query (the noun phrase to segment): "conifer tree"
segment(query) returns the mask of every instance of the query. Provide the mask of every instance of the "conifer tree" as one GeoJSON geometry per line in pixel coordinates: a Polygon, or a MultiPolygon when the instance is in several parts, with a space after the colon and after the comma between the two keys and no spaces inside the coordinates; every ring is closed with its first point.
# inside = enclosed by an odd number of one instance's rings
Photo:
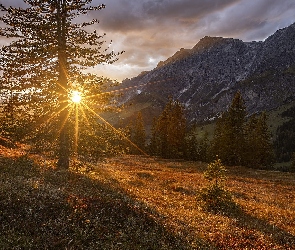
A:
{"type": "Polygon", "coordinates": [[[74,90],[82,90],[89,96],[96,96],[88,102],[97,107],[106,101],[105,96],[97,96],[102,90],[104,85],[108,80],[92,74],[85,74],[83,70],[101,63],[111,63],[115,61],[117,56],[112,52],[103,51],[103,37],[94,30],[90,33],[90,26],[99,22],[95,19],[83,22],[76,22],[82,15],[86,15],[90,11],[97,11],[103,9],[105,5],[90,6],[92,0],[24,0],[25,8],[7,7],[0,3],[0,35],[11,39],[10,45],[1,47],[0,68],[3,72],[1,85],[8,82],[9,88],[13,88],[15,93],[21,93],[21,111],[28,122],[39,124],[43,121],[48,121],[58,117],[58,134],[50,137],[59,137],[58,148],[58,168],[68,168],[71,145],[70,131],[72,126],[69,118],[71,114],[69,103],[69,94],[74,90]],[[38,117],[38,122],[34,119],[38,117]]]}
{"type": "MultiPolygon", "coordinates": [[[[134,126],[133,125],[132,134],[132,140],[141,150],[145,150],[146,136],[145,128],[144,126],[143,117],[141,112],[138,112],[137,115],[134,126]]],[[[139,153],[138,151],[137,153],[139,153]]]]}
{"type": "Polygon", "coordinates": [[[267,117],[265,112],[262,112],[258,119],[254,114],[250,119],[246,127],[247,152],[247,156],[245,160],[246,164],[251,167],[269,167],[273,164],[274,160],[274,154],[273,145],[271,139],[271,135],[268,128],[267,121],[267,117]]]}
{"type": "Polygon", "coordinates": [[[259,161],[257,157],[257,147],[259,143],[258,141],[259,139],[257,136],[257,131],[258,119],[256,115],[254,113],[249,119],[246,126],[245,127],[246,143],[247,143],[246,151],[245,164],[250,167],[256,167],[259,165],[259,161]]]}
{"type": "Polygon", "coordinates": [[[168,102],[160,116],[154,122],[152,133],[151,147],[155,152],[156,154],[161,156],[165,158],[179,158],[183,156],[184,147],[184,142],[186,131],[186,120],[184,114],[184,109],[181,103],[170,98],[169,98],[168,102]]]}
{"type": "Polygon", "coordinates": [[[290,170],[291,172],[295,172],[295,152],[293,152],[291,160],[291,165],[290,170]]]}
{"type": "Polygon", "coordinates": [[[209,158],[209,144],[208,133],[206,132],[202,135],[198,135],[197,129],[195,125],[192,128],[187,134],[185,138],[185,145],[184,156],[186,160],[200,161],[207,162],[209,158]]]}
{"type": "Polygon", "coordinates": [[[217,122],[213,142],[213,152],[220,157],[223,162],[229,165],[238,165],[243,164],[244,159],[245,155],[245,135],[244,133],[246,117],[246,108],[243,99],[239,91],[235,95],[229,108],[222,116],[217,122]]]}
{"type": "Polygon", "coordinates": [[[150,142],[148,146],[149,146],[149,152],[153,155],[160,156],[161,154],[160,146],[161,142],[158,130],[157,122],[158,123],[156,116],[153,119],[151,131],[151,138],[150,142]]]}

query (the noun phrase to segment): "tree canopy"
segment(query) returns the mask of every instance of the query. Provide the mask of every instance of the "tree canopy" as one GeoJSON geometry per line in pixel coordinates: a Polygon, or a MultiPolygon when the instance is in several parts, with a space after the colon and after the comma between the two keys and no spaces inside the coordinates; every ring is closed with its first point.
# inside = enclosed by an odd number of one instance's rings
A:
{"type": "Polygon", "coordinates": [[[1,83],[1,95],[7,103],[17,98],[16,111],[22,113],[22,120],[30,121],[30,129],[39,132],[41,128],[54,127],[55,132],[51,132],[51,143],[59,145],[59,166],[67,168],[69,164],[69,157],[72,143],[70,132],[73,126],[75,104],[70,101],[69,96],[73,91],[80,91],[85,98],[84,105],[86,109],[91,109],[95,111],[104,109],[108,95],[102,93],[109,79],[89,73],[85,73],[85,69],[104,63],[112,63],[117,60],[118,53],[108,52],[104,39],[104,34],[100,35],[94,28],[90,32],[91,26],[98,23],[96,19],[78,22],[89,12],[102,10],[106,5],[90,6],[92,0],[24,0],[25,8],[7,7],[0,3],[0,9],[2,13],[0,17],[0,35],[7,38],[10,43],[1,47],[0,64],[0,69],[2,73],[1,83]]]}

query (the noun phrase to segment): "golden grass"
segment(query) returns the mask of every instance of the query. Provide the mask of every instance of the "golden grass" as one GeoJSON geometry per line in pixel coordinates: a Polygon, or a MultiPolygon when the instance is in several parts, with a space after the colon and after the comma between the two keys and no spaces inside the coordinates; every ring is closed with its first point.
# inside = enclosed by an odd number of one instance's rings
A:
{"type": "Polygon", "coordinates": [[[220,249],[292,249],[295,245],[295,174],[248,169],[241,167],[230,167],[228,173],[227,188],[234,195],[234,199],[240,207],[240,211],[225,215],[219,214],[211,214],[202,210],[196,201],[196,195],[201,188],[208,185],[202,176],[207,164],[201,163],[179,161],[175,162],[166,160],[138,157],[126,157],[110,159],[101,166],[96,167],[94,172],[103,178],[108,176],[117,181],[117,184],[131,196],[162,215],[166,224],[175,234],[182,235],[193,248],[197,246],[199,241],[195,239],[201,239],[220,249]]]}
{"type": "Polygon", "coordinates": [[[23,248],[62,249],[294,249],[295,243],[295,174],[256,170],[239,167],[232,167],[228,169],[227,189],[230,190],[240,208],[225,214],[214,214],[201,209],[196,199],[199,190],[208,184],[202,176],[207,164],[196,162],[174,161],[138,156],[125,156],[106,159],[95,164],[76,162],[70,171],[57,171],[52,169],[53,162],[38,155],[13,159],[0,153],[0,206],[1,229],[0,236],[0,248],[5,249],[23,248]]]}

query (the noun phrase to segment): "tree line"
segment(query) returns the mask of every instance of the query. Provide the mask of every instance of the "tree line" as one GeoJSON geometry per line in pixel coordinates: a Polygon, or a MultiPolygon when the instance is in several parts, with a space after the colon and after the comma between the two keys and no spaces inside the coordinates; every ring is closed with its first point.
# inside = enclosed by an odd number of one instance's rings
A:
{"type": "Polygon", "coordinates": [[[177,100],[169,99],[161,114],[153,120],[150,142],[145,141],[145,134],[142,114],[138,114],[135,124],[132,128],[133,134],[129,132],[131,140],[152,155],[167,158],[181,159],[210,162],[217,157],[225,164],[230,165],[242,165],[254,168],[266,168],[271,167],[275,160],[274,152],[271,135],[267,123],[267,117],[265,112],[248,117],[245,104],[240,92],[237,92],[234,97],[229,107],[217,120],[213,137],[210,141],[207,133],[199,129],[196,125],[188,126],[185,116],[185,110],[183,105],[177,100]]]}

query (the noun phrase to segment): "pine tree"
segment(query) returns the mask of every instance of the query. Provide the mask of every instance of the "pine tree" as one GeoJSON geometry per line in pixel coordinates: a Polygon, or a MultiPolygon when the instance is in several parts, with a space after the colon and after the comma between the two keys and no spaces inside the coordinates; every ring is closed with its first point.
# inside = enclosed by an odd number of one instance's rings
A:
{"type": "Polygon", "coordinates": [[[158,121],[156,117],[154,117],[153,120],[151,131],[151,139],[149,145],[149,150],[150,154],[157,156],[160,156],[161,154],[160,146],[161,142],[158,129],[158,121]]]}
{"type": "Polygon", "coordinates": [[[291,164],[290,169],[291,172],[295,172],[295,152],[293,152],[291,160],[291,164]]]}
{"type": "Polygon", "coordinates": [[[26,8],[5,7],[0,3],[0,9],[3,13],[0,17],[0,35],[12,39],[12,43],[1,48],[0,68],[3,72],[1,85],[6,84],[16,93],[20,93],[21,105],[19,112],[24,111],[22,115],[26,120],[39,125],[41,121],[48,121],[58,117],[58,135],[52,134],[51,138],[59,137],[58,148],[58,168],[68,168],[71,145],[70,133],[72,124],[70,122],[71,108],[69,104],[69,94],[74,90],[83,90],[86,95],[94,97],[87,101],[97,107],[106,101],[106,95],[99,96],[107,79],[91,74],[85,74],[83,70],[101,63],[111,63],[116,60],[116,56],[113,52],[109,53],[102,53],[103,37],[95,31],[89,32],[89,26],[98,22],[98,20],[92,20],[88,22],[76,23],[77,18],[91,11],[97,11],[103,9],[105,5],[89,6],[92,0],[25,0],[26,8]],[[34,119],[39,116],[38,122],[34,119]]]}
{"type": "Polygon", "coordinates": [[[256,168],[269,167],[273,164],[274,160],[274,156],[273,145],[271,139],[271,135],[268,128],[267,121],[267,117],[264,111],[259,117],[252,115],[247,123],[245,132],[246,138],[246,145],[247,143],[246,151],[247,155],[245,159],[245,165],[256,168]]]}
{"type": "Polygon", "coordinates": [[[237,92],[233,99],[231,104],[229,108],[222,116],[217,122],[213,142],[213,150],[216,156],[217,154],[223,162],[229,165],[238,165],[243,164],[244,159],[245,155],[245,135],[244,133],[246,117],[247,114],[245,104],[240,92],[237,92]]]}
{"type": "Polygon", "coordinates": [[[184,145],[185,136],[186,132],[186,120],[184,116],[184,109],[181,103],[170,98],[169,98],[168,102],[165,107],[163,111],[158,118],[154,122],[152,131],[151,150],[157,154],[165,158],[178,158],[183,157],[184,145]]]}
{"type": "Polygon", "coordinates": [[[258,119],[256,115],[255,114],[251,116],[245,128],[246,141],[247,145],[246,150],[245,164],[250,167],[256,168],[259,164],[259,160],[257,157],[257,149],[259,142],[258,143],[259,138],[257,137],[257,133],[258,119]]]}
{"type": "Polygon", "coordinates": [[[269,167],[274,163],[274,153],[273,144],[271,139],[271,135],[267,124],[267,116],[265,112],[262,112],[258,120],[257,127],[257,137],[258,138],[257,152],[260,166],[269,167]]]}
{"type": "MultiPolygon", "coordinates": [[[[140,149],[144,151],[145,149],[146,138],[146,134],[144,125],[142,113],[138,111],[137,116],[132,131],[132,140],[140,149]]],[[[137,153],[142,153],[137,151],[140,151],[135,149],[136,154],[137,153]]]]}
{"type": "Polygon", "coordinates": [[[199,161],[207,162],[209,158],[209,143],[208,134],[206,131],[203,135],[199,136],[198,134],[197,127],[193,126],[191,130],[187,133],[185,139],[185,143],[184,158],[188,160],[199,161]]]}
{"type": "Polygon", "coordinates": [[[233,198],[230,192],[226,190],[225,183],[227,170],[218,157],[217,159],[212,162],[208,164],[206,171],[204,172],[204,176],[209,182],[208,187],[202,189],[198,195],[197,199],[201,204],[201,206],[205,209],[215,213],[226,213],[230,214],[232,212],[237,211],[238,207],[236,203],[233,200],[233,198]]]}

